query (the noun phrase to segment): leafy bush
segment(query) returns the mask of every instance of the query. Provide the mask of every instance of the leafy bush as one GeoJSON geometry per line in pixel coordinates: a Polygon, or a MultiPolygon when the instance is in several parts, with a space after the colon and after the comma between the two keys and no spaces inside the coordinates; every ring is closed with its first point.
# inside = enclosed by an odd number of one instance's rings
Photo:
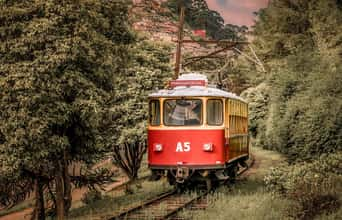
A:
{"type": "Polygon", "coordinates": [[[262,83],[257,86],[246,90],[240,95],[249,103],[249,131],[251,135],[251,137],[256,138],[256,142],[255,145],[258,146],[264,146],[263,142],[262,142],[265,138],[260,135],[262,135],[265,128],[265,119],[267,116],[267,107],[269,100],[269,98],[267,92],[269,90],[268,86],[264,83],[262,83]]]}
{"type": "Polygon", "coordinates": [[[294,207],[289,210],[289,215],[301,219],[309,219],[322,212],[326,211],[330,212],[336,210],[340,205],[339,196],[339,192],[341,192],[342,170],[342,151],[335,154],[321,156],[318,160],[310,163],[301,163],[290,166],[285,166],[270,170],[270,173],[264,178],[267,189],[275,193],[279,193],[287,198],[296,202],[294,207]]]}
{"type": "Polygon", "coordinates": [[[87,205],[91,204],[102,199],[103,199],[103,197],[99,191],[97,190],[91,190],[86,193],[85,193],[81,199],[82,202],[87,205]]]}

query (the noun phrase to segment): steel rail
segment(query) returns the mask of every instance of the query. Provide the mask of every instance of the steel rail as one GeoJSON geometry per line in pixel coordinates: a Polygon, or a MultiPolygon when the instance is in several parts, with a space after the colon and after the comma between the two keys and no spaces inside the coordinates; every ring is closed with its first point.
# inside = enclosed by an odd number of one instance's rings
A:
{"type": "Polygon", "coordinates": [[[198,196],[194,198],[182,205],[176,208],[169,212],[161,218],[158,220],[163,220],[168,219],[174,216],[180,211],[184,209],[189,207],[190,206],[194,203],[198,201],[208,194],[209,192],[210,191],[205,191],[205,192],[198,196]]]}
{"type": "Polygon", "coordinates": [[[108,218],[108,220],[114,220],[123,218],[129,214],[137,210],[142,209],[146,206],[147,206],[154,203],[158,201],[160,201],[173,195],[177,193],[176,189],[171,191],[167,192],[161,194],[156,197],[149,200],[139,205],[129,209],[113,217],[108,218]]]}

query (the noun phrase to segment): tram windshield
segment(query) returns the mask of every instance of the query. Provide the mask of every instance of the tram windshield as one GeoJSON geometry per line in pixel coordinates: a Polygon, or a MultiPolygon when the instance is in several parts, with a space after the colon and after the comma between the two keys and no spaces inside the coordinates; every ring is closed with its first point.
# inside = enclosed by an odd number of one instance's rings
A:
{"type": "Polygon", "coordinates": [[[175,99],[173,100],[166,100],[164,103],[164,113],[163,111],[164,124],[167,126],[173,126],[196,125],[201,125],[202,123],[202,101],[198,99],[175,99]]]}

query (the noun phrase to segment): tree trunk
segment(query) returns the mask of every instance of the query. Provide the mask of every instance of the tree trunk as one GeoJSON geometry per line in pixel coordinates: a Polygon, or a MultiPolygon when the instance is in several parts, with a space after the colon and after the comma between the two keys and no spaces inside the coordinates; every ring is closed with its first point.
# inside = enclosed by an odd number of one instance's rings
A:
{"type": "Polygon", "coordinates": [[[55,178],[56,194],[56,210],[57,220],[64,220],[65,209],[64,206],[64,188],[63,167],[61,162],[59,162],[58,167],[58,171],[56,174],[55,178]]]}
{"type": "Polygon", "coordinates": [[[63,168],[64,186],[64,205],[65,213],[64,213],[67,217],[70,208],[71,206],[72,201],[71,190],[71,179],[68,171],[67,154],[65,150],[64,155],[63,168]]]}
{"type": "Polygon", "coordinates": [[[38,220],[45,220],[45,214],[44,201],[43,184],[39,179],[38,177],[35,181],[35,207],[33,213],[33,219],[38,220]]]}

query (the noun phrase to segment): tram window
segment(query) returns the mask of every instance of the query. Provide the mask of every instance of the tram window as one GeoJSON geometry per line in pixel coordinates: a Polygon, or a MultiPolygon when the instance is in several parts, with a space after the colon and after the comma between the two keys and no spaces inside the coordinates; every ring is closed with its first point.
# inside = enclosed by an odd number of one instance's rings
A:
{"type": "Polygon", "coordinates": [[[223,107],[222,100],[208,100],[207,105],[207,121],[208,125],[221,125],[223,122],[223,107]]]}
{"type": "Polygon", "coordinates": [[[163,114],[164,118],[164,125],[169,126],[174,126],[197,125],[201,125],[202,123],[202,101],[198,99],[176,99],[172,100],[166,100],[164,103],[164,110],[163,114]]]}
{"type": "Polygon", "coordinates": [[[150,125],[155,126],[161,125],[160,124],[160,105],[159,100],[154,100],[150,101],[149,109],[149,113],[150,125]]]}

